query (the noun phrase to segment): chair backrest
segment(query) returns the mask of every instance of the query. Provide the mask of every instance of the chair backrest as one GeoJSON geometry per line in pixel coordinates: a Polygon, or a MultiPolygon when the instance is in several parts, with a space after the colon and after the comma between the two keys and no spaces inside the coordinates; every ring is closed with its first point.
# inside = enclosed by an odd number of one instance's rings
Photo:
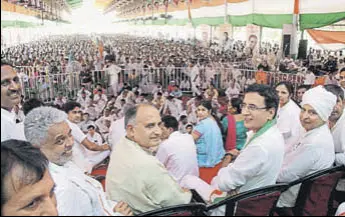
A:
{"type": "Polygon", "coordinates": [[[200,203],[192,203],[190,204],[180,205],[168,207],[156,210],[151,211],[137,215],[138,216],[206,216],[206,207],[204,204],[200,203]]]}
{"type": "Polygon", "coordinates": [[[340,178],[344,176],[345,172],[345,166],[339,166],[317,172],[300,180],[293,183],[290,186],[301,183],[301,187],[297,198],[295,207],[293,209],[295,215],[302,216],[327,216],[332,200],[332,195],[340,178]]]}
{"type": "Polygon", "coordinates": [[[229,197],[224,200],[212,205],[207,208],[207,211],[211,211],[220,207],[226,205],[225,212],[225,216],[268,216],[273,214],[273,208],[275,208],[277,202],[282,192],[286,190],[289,185],[285,184],[278,184],[248,191],[234,196],[229,197]]]}

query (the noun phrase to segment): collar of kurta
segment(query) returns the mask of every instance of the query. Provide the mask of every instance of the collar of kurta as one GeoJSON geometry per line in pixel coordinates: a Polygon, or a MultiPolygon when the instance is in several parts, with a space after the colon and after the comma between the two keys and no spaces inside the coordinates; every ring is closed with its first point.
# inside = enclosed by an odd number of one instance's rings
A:
{"type": "Polygon", "coordinates": [[[274,120],[268,121],[260,130],[256,132],[252,138],[248,141],[245,147],[246,147],[256,139],[261,136],[265,133],[275,125],[276,125],[277,121],[275,118],[274,120]]]}
{"type": "Polygon", "coordinates": [[[155,154],[156,150],[154,148],[156,147],[152,147],[151,149],[140,146],[139,144],[134,141],[130,140],[126,135],[125,140],[126,138],[127,142],[131,143],[137,148],[145,152],[150,155],[155,156],[155,154]]]}
{"type": "Polygon", "coordinates": [[[1,114],[2,118],[5,118],[9,120],[10,121],[15,123],[14,118],[15,120],[15,114],[3,108],[1,108],[1,114]]]}

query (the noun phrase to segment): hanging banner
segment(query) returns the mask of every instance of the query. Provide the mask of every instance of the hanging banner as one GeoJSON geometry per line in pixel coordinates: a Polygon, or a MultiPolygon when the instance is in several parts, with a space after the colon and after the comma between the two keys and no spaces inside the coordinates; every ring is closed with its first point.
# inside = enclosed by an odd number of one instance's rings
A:
{"type": "Polygon", "coordinates": [[[252,25],[254,24],[250,24],[246,26],[247,40],[245,51],[248,56],[252,56],[259,53],[260,43],[261,32],[260,31],[260,26],[252,25]]]}

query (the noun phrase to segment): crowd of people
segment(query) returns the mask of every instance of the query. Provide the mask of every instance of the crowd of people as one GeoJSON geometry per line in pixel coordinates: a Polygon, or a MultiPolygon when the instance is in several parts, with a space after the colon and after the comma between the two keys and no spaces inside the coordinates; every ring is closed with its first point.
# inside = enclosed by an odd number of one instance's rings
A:
{"type": "MultiPolygon", "coordinates": [[[[282,54],[278,44],[262,42],[260,49],[249,52],[251,45],[246,42],[231,40],[226,36],[222,43],[212,43],[209,47],[205,47],[196,42],[179,40],[173,41],[122,35],[111,35],[93,36],[78,35],[74,36],[58,36],[39,41],[7,48],[2,50],[2,57],[18,68],[22,82],[25,87],[25,93],[31,93],[37,88],[36,94],[46,101],[52,101],[61,93],[75,100],[76,94],[67,94],[65,89],[73,89],[81,84],[89,85],[102,82],[106,89],[110,86],[109,90],[114,96],[124,84],[128,82],[131,86],[140,85],[145,93],[150,93],[153,85],[159,82],[166,88],[172,80],[182,89],[198,94],[208,88],[208,83],[213,83],[216,88],[226,90],[230,82],[234,81],[240,85],[242,90],[247,86],[253,83],[254,79],[266,84],[276,85],[281,79],[277,76],[283,74],[300,76],[298,83],[311,85],[316,84],[333,84],[337,82],[339,70],[345,66],[343,52],[334,52],[318,50],[311,48],[308,52],[308,57],[304,60],[295,60],[288,56],[281,58],[282,54]],[[102,74],[105,70],[107,74],[102,74]]],[[[33,96],[26,94],[27,99],[33,96]]]]}
{"type": "MultiPolygon", "coordinates": [[[[288,183],[336,165],[345,165],[345,71],[342,53],[322,53],[311,49],[307,60],[297,62],[289,57],[279,60],[278,47],[265,43],[259,54],[246,53],[246,43],[233,41],[222,48],[214,43],[209,49],[194,44],[125,36],[101,36],[102,46],[96,46],[92,39],[83,36],[57,37],[46,41],[23,45],[6,50],[2,56],[11,62],[1,61],[1,107],[2,215],[123,215],[128,216],[175,205],[188,204],[193,199],[191,190],[195,190],[209,204],[220,198],[279,183],[288,183]],[[80,88],[73,99],[60,93],[53,102],[46,103],[38,98],[22,99],[23,81],[15,66],[50,67],[49,73],[65,73],[59,70],[71,67],[71,62],[78,62],[81,66],[80,88]],[[202,71],[208,68],[233,67],[233,61],[242,61],[240,64],[260,70],[250,78],[232,72],[230,78],[220,85],[213,80],[217,73],[204,80],[202,71]],[[172,77],[166,86],[155,80],[149,88],[143,83],[124,82],[133,73],[143,82],[146,68],[163,67],[167,70],[161,73],[172,77]],[[273,85],[261,72],[266,73],[273,70],[287,70],[305,76],[303,83],[297,87],[289,81],[278,82],[273,85]],[[93,83],[89,70],[106,71],[109,76],[109,84],[93,83]],[[104,165],[108,166],[105,178],[106,189],[92,174],[94,170],[104,165]],[[323,85],[317,85],[317,73],[327,74],[328,78],[323,85]],[[187,68],[180,80],[172,75],[178,68],[187,68]],[[192,95],[186,95],[186,90],[191,90],[192,95]]],[[[294,186],[282,194],[277,205],[281,210],[294,207],[299,190],[299,186],[294,186]]],[[[213,214],[224,214],[224,208],[216,209],[213,214]]],[[[344,192],[343,186],[339,185],[338,190],[344,192]]]]}

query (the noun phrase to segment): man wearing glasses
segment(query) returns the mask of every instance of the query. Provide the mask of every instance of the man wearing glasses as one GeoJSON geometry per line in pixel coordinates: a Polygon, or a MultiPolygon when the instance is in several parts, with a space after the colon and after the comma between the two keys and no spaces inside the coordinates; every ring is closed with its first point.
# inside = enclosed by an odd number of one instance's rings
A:
{"type": "Polygon", "coordinates": [[[223,192],[227,192],[236,191],[240,193],[246,191],[275,184],[283,162],[284,152],[284,140],[282,135],[276,125],[276,116],[279,103],[279,99],[276,93],[271,87],[264,85],[254,84],[247,89],[243,103],[241,106],[244,117],[244,121],[245,127],[249,129],[248,141],[241,152],[230,152],[225,155],[227,162],[234,161],[226,167],[221,169],[213,180],[212,185],[223,192]]]}

